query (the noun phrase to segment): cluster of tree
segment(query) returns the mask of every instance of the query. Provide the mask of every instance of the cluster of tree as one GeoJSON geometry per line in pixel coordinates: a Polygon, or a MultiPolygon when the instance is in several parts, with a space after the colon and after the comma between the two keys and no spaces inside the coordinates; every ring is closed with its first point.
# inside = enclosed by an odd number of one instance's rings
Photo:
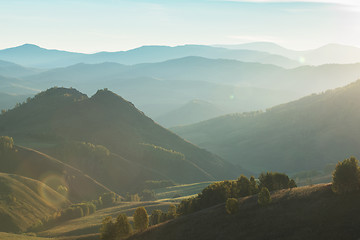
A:
{"type": "Polygon", "coordinates": [[[296,187],[296,184],[294,180],[289,178],[286,174],[274,172],[268,172],[266,173],[261,173],[259,177],[260,185],[260,189],[264,187],[265,187],[270,191],[278,190],[283,189],[292,188],[296,187]]]}
{"type": "Polygon", "coordinates": [[[249,179],[242,175],[237,180],[217,182],[210,185],[204,189],[198,195],[198,196],[183,200],[178,206],[177,212],[181,215],[191,213],[217,204],[224,203],[227,199],[232,198],[238,198],[255,194],[258,194],[261,189],[265,188],[271,191],[289,188],[296,187],[295,181],[291,179],[285,174],[273,172],[268,172],[260,174],[259,180],[256,180],[253,176],[249,179]]]}
{"type": "Polygon", "coordinates": [[[166,212],[162,212],[162,211],[158,209],[154,210],[153,211],[150,217],[150,225],[155,225],[169,220],[173,219],[177,217],[177,210],[175,205],[170,205],[168,211],[166,212]]]}
{"type": "Polygon", "coordinates": [[[119,200],[117,195],[113,192],[106,192],[108,193],[103,193],[99,198],[99,199],[101,202],[102,207],[107,207],[112,206],[119,200]]]}
{"type": "MultiPolygon", "coordinates": [[[[109,216],[104,219],[100,228],[101,239],[106,240],[113,240],[118,239],[129,236],[133,232],[133,228],[129,222],[128,217],[124,214],[119,214],[119,215],[114,222],[111,216],[109,216]]],[[[143,207],[138,207],[135,211],[133,216],[134,228],[138,231],[142,231],[149,227],[149,217],[145,208],[143,207]]]]}
{"type": "Polygon", "coordinates": [[[60,222],[82,217],[87,216],[91,214],[95,213],[96,209],[96,205],[91,202],[86,202],[82,203],[74,204],[65,209],[62,210],[55,215],[56,220],[60,221],[60,222]]]}
{"type": "Polygon", "coordinates": [[[145,189],[139,194],[137,193],[133,194],[127,193],[126,194],[124,198],[124,201],[131,202],[147,201],[151,201],[156,200],[156,195],[154,191],[153,190],[145,189]]]}
{"type": "Polygon", "coordinates": [[[333,173],[333,178],[332,187],[333,191],[337,193],[342,194],[358,191],[360,190],[360,171],[359,162],[355,157],[351,157],[348,159],[346,159],[341,162],[338,162],[333,173]]]}

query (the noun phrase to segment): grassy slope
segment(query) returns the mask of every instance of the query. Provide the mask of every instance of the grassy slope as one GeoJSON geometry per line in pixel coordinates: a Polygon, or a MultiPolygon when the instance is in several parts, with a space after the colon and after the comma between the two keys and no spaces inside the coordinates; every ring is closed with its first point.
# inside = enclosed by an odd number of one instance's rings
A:
{"type": "Polygon", "coordinates": [[[219,155],[232,162],[237,162],[247,169],[257,172],[269,170],[293,172],[314,169],[321,169],[328,163],[334,163],[349,155],[359,156],[360,133],[357,129],[360,118],[360,113],[357,108],[360,100],[360,80],[345,87],[326,92],[322,94],[309,96],[302,99],[275,107],[263,113],[226,115],[218,118],[196,124],[171,129],[186,139],[219,155]]]}
{"type": "Polygon", "coordinates": [[[257,204],[257,196],[252,196],[240,199],[240,205],[238,213],[232,215],[226,214],[224,204],[222,204],[153,227],[142,233],[137,234],[129,238],[132,240],[153,240],[170,239],[174,240],[187,239],[195,239],[199,240],[204,239],[251,239],[251,240],[262,239],[358,239],[360,235],[358,228],[360,221],[358,217],[360,213],[360,207],[358,203],[360,193],[342,196],[332,193],[330,184],[322,184],[289,190],[283,190],[271,193],[272,202],[269,206],[261,207],[257,204]]]}
{"type": "Polygon", "coordinates": [[[0,231],[16,232],[25,230],[29,227],[41,220],[52,215],[56,210],[70,203],[67,199],[41,182],[28,178],[16,175],[0,173],[0,231]]]}
{"type": "Polygon", "coordinates": [[[68,198],[72,201],[77,202],[96,199],[101,193],[111,191],[80,171],[53,158],[40,152],[30,149],[22,147],[16,147],[17,151],[14,157],[0,159],[1,172],[13,173],[41,181],[45,183],[56,190],[59,185],[65,185],[69,190],[68,198]]]}
{"type": "Polygon", "coordinates": [[[102,221],[105,217],[110,216],[116,218],[120,213],[124,213],[131,218],[128,219],[132,222],[132,216],[136,208],[143,206],[147,211],[150,215],[152,211],[156,209],[160,209],[167,212],[169,205],[173,204],[171,202],[153,201],[148,202],[125,202],[113,207],[108,208],[97,211],[96,213],[88,216],[72,220],[65,222],[57,226],[47,230],[43,232],[38,233],[39,236],[50,237],[67,237],[84,235],[93,234],[99,233],[99,229],[102,221]]]}

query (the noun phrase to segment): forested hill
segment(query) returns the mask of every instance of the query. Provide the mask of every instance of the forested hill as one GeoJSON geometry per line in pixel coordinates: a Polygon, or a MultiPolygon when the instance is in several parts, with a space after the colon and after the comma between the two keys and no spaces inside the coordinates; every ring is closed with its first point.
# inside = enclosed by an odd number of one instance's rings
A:
{"type": "MultiPolygon", "coordinates": [[[[0,135],[14,136],[16,142],[25,144],[34,142],[51,144],[55,146],[75,141],[82,142],[87,142],[108,148],[110,152],[122,157],[157,174],[153,174],[152,178],[165,178],[183,183],[208,180],[232,178],[247,172],[223,160],[219,157],[188,142],[162,127],[136,109],[134,105],[108,90],[100,90],[90,98],[74,89],[58,88],[53,88],[39,94],[32,99],[18,107],[5,113],[0,116],[0,135]]],[[[38,144],[38,149],[44,150],[51,155],[57,153],[52,146],[47,149],[44,145],[38,144]]]]}
{"type": "Polygon", "coordinates": [[[186,139],[219,155],[225,159],[238,164],[252,171],[257,172],[268,170],[291,172],[314,169],[322,169],[327,163],[334,163],[346,156],[360,156],[360,130],[359,126],[360,118],[359,104],[360,100],[360,80],[345,87],[327,91],[321,94],[315,94],[290,103],[280,105],[263,112],[258,112],[228,115],[188,126],[173,128],[172,130],[186,139]]]}

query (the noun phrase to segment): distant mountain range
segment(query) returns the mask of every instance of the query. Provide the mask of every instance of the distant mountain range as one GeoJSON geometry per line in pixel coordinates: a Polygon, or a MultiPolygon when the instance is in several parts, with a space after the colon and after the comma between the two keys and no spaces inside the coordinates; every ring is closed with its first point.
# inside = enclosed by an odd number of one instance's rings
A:
{"type": "Polygon", "coordinates": [[[221,156],[225,159],[242,166],[254,172],[260,172],[265,170],[280,171],[291,173],[299,171],[315,169],[322,169],[326,164],[335,163],[353,155],[359,157],[360,134],[359,129],[360,116],[358,106],[360,99],[360,80],[347,86],[316,95],[312,95],[290,103],[280,105],[263,112],[258,112],[227,115],[192,125],[174,128],[170,129],[188,140],[221,156]]]}
{"type": "Polygon", "coordinates": [[[29,44],[25,44],[17,47],[0,50],[0,59],[7,61],[14,62],[24,66],[42,68],[50,68],[70,66],[79,63],[93,63],[114,62],[129,65],[144,63],[152,63],[190,56],[196,56],[217,59],[231,59],[249,62],[257,62],[267,64],[272,64],[288,68],[296,67],[300,65],[297,61],[291,60],[285,57],[258,51],[246,50],[233,50],[201,45],[188,45],[172,47],[164,46],[145,46],[127,51],[111,52],[102,52],[91,54],[87,54],[45,49],[35,45],[29,44]]]}
{"type": "Polygon", "coordinates": [[[299,61],[302,65],[312,65],[333,64],[335,63],[342,64],[360,63],[360,48],[345,45],[335,44],[328,44],[324,46],[320,47],[316,49],[303,51],[297,51],[284,48],[276,44],[269,42],[254,42],[256,43],[251,43],[235,45],[217,45],[217,47],[222,47],[230,49],[252,50],[257,51],[266,52],[272,54],[283,56],[291,59],[299,61]]]}

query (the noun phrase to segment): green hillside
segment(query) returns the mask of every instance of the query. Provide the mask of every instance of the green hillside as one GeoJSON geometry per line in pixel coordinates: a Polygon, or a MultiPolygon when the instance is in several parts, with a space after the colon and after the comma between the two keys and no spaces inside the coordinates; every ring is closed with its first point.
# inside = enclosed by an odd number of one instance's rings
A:
{"type": "MultiPolygon", "coordinates": [[[[110,152],[137,165],[144,167],[155,173],[156,178],[170,179],[180,183],[187,183],[221,179],[233,178],[244,172],[238,167],[224,161],[217,156],[205,150],[200,149],[194,145],[185,141],[176,135],[160,126],[137,109],[129,102],[117,95],[107,90],[100,90],[90,98],[74,89],[54,88],[39,94],[30,101],[0,116],[0,134],[12,136],[23,145],[37,143],[39,147],[33,146],[51,155],[57,156],[56,147],[74,141],[87,142],[97,145],[105,146],[110,152]]],[[[135,186],[139,181],[131,183],[135,186]]],[[[112,177],[111,181],[117,182],[112,177]]]]}
{"type": "Polygon", "coordinates": [[[80,171],[49,156],[40,152],[28,148],[20,147],[15,147],[16,151],[10,154],[0,154],[0,168],[2,172],[11,173],[19,175],[40,181],[44,183],[56,191],[61,186],[68,188],[67,197],[70,201],[77,202],[88,200],[93,200],[98,198],[98,196],[105,192],[109,192],[110,190],[101,184],[91,178],[80,171]]]}
{"type": "Polygon", "coordinates": [[[257,202],[257,196],[252,196],[239,199],[239,208],[236,214],[230,215],[225,211],[225,204],[220,204],[210,208],[187,215],[165,223],[154,226],[143,232],[134,235],[128,238],[132,240],[152,240],[173,239],[171,240],[194,239],[198,240],[219,239],[229,240],[236,239],[251,239],[255,240],[260,239],[330,239],[343,239],[354,240],[359,238],[358,224],[360,224],[359,220],[356,216],[360,214],[360,208],[358,204],[359,193],[355,193],[346,195],[338,195],[333,193],[330,184],[319,185],[276,191],[271,193],[272,202],[267,206],[259,206],[257,202]]]}
{"type": "Polygon", "coordinates": [[[7,232],[16,232],[23,231],[44,219],[51,216],[58,209],[71,203],[64,197],[43,183],[35,180],[17,175],[0,173],[0,231],[7,232]]]}
{"type": "Polygon", "coordinates": [[[172,130],[186,139],[217,154],[230,161],[238,164],[252,171],[257,172],[266,170],[285,171],[290,173],[304,170],[323,169],[326,164],[336,162],[344,156],[359,156],[360,134],[358,124],[360,120],[360,113],[358,107],[360,99],[360,80],[345,87],[306,97],[296,101],[285,104],[269,109],[265,112],[261,112],[227,115],[207,121],[188,126],[173,128],[172,130]]]}

